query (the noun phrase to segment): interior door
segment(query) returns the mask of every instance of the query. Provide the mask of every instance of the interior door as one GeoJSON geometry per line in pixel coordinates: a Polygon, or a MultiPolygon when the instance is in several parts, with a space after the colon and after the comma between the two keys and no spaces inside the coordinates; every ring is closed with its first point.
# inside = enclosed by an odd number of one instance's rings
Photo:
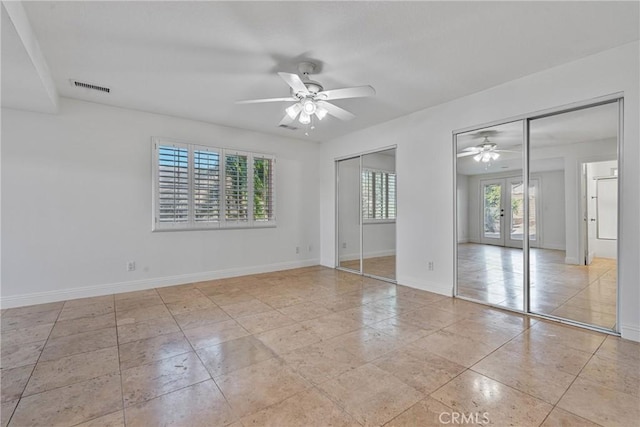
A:
{"type": "Polygon", "coordinates": [[[504,246],[505,244],[504,224],[505,202],[505,179],[496,179],[494,180],[482,180],[481,183],[482,216],[481,221],[481,242],[485,244],[504,246]]]}

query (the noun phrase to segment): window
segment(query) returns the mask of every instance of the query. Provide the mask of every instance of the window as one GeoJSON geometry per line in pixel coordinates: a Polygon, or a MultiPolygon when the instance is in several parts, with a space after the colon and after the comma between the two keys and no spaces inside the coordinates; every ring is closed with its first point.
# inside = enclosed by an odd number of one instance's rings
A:
{"type": "Polygon", "coordinates": [[[395,220],[396,216],[396,173],[369,169],[362,169],[362,187],[363,219],[368,221],[387,220],[395,220]]]}
{"type": "Polygon", "coordinates": [[[274,177],[275,157],[267,155],[221,149],[154,138],[153,142],[154,162],[153,175],[154,191],[154,208],[153,229],[158,230],[266,226],[275,226],[275,200],[274,177]]]}

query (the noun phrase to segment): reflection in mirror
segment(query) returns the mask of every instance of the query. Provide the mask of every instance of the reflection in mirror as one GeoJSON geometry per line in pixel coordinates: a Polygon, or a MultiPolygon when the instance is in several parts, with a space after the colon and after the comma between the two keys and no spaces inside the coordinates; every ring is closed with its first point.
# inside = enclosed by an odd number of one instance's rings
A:
{"type": "MultiPolygon", "coordinates": [[[[532,312],[551,315],[614,330],[616,325],[617,275],[617,231],[618,203],[617,199],[618,171],[617,153],[618,143],[618,103],[612,103],[532,120],[530,124],[530,177],[537,180],[540,190],[539,205],[540,218],[537,222],[536,241],[530,252],[530,308],[532,312]]],[[[535,211],[532,205],[531,214],[535,211]]]]}
{"type": "Polygon", "coordinates": [[[338,246],[337,250],[338,258],[338,264],[340,267],[361,272],[360,257],[361,249],[360,232],[360,157],[356,157],[336,162],[337,172],[337,227],[338,233],[337,240],[338,246]]]}
{"type": "Polygon", "coordinates": [[[523,122],[519,121],[459,134],[456,136],[457,170],[457,295],[517,310],[523,310],[523,255],[522,250],[523,228],[523,197],[522,184],[523,122]]]}
{"type": "Polygon", "coordinates": [[[395,149],[391,149],[368,154],[362,156],[362,214],[363,274],[395,280],[396,252],[396,194],[395,149]]]}

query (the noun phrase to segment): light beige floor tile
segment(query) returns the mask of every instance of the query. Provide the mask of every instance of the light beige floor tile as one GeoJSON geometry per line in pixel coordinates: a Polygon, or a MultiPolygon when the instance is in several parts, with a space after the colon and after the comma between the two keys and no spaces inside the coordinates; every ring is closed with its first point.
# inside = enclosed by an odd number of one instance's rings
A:
{"type": "Polygon", "coordinates": [[[213,302],[220,306],[236,304],[242,302],[249,301],[255,299],[254,296],[248,293],[240,291],[231,291],[229,292],[223,293],[210,296],[209,297],[213,302]]]}
{"type": "Polygon", "coordinates": [[[339,312],[319,317],[315,319],[310,320],[300,323],[305,327],[306,327],[312,332],[321,337],[321,339],[325,340],[362,328],[362,323],[361,322],[342,315],[343,312],[339,312]]]}
{"type": "Polygon", "coordinates": [[[509,328],[507,325],[499,326],[490,321],[475,320],[466,319],[447,327],[442,330],[444,332],[449,332],[472,339],[476,341],[480,341],[494,347],[498,347],[508,342],[521,333],[515,328],[509,328]]]}
{"type": "Polygon", "coordinates": [[[559,408],[555,407],[548,416],[545,420],[541,427],[599,427],[599,425],[591,422],[585,419],[559,408]]]}
{"type": "Polygon", "coordinates": [[[640,343],[612,336],[608,336],[597,351],[596,353],[598,356],[616,360],[623,363],[640,365],[640,343]]]}
{"type": "Polygon", "coordinates": [[[436,309],[432,307],[426,307],[421,309],[415,310],[398,316],[398,319],[406,323],[409,323],[431,332],[444,328],[460,321],[459,317],[455,314],[450,312],[436,309]]]}
{"type": "Polygon", "coordinates": [[[599,357],[596,353],[591,359],[580,373],[580,377],[597,383],[603,386],[637,397],[640,404],[640,363],[627,363],[603,357],[599,357]]]}
{"type": "Polygon", "coordinates": [[[390,374],[372,365],[368,364],[340,375],[336,378],[317,386],[348,413],[364,426],[382,425],[400,414],[422,399],[423,395],[390,374]]]}
{"type": "Polygon", "coordinates": [[[244,425],[251,426],[279,427],[286,426],[324,427],[327,426],[360,426],[355,420],[327,398],[314,389],[309,389],[293,396],[279,403],[246,417],[242,420],[244,425]]]}
{"type": "Polygon", "coordinates": [[[636,425],[640,415],[640,408],[637,397],[611,389],[586,379],[578,377],[560,401],[557,406],[581,417],[598,424],[609,426],[627,426],[636,425]]]}
{"type": "Polygon", "coordinates": [[[54,311],[37,312],[21,314],[11,314],[11,313],[3,315],[1,319],[1,330],[4,332],[16,329],[28,328],[31,327],[46,324],[50,324],[56,321],[60,310],[52,310],[54,311]]]}
{"type": "Polygon", "coordinates": [[[346,371],[354,369],[366,363],[365,359],[355,355],[346,350],[343,346],[335,342],[321,342],[316,344],[297,349],[282,356],[288,365],[292,367],[295,371],[314,384],[320,384],[339,375],[346,371]]]}
{"type": "Polygon", "coordinates": [[[114,297],[116,305],[121,301],[132,299],[141,299],[139,300],[148,299],[152,299],[159,296],[156,289],[147,289],[145,290],[128,292],[115,294],[114,297]]]}
{"type": "Polygon", "coordinates": [[[314,302],[303,303],[284,307],[278,309],[280,312],[296,321],[303,321],[313,319],[333,312],[321,304],[314,302]]]}
{"type": "Polygon", "coordinates": [[[100,304],[105,305],[113,305],[114,301],[114,295],[109,295],[100,296],[94,297],[80,298],[64,301],[64,308],[68,309],[91,305],[96,305],[100,304]]]}
{"type": "Polygon", "coordinates": [[[122,409],[122,395],[119,374],[110,374],[80,383],[78,383],[22,398],[18,405],[11,421],[12,425],[21,426],[44,426],[73,425],[93,419],[122,409]]]}
{"type": "Polygon", "coordinates": [[[396,317],[388,319],[368,325],[372,328],[382,332],[385,334],[395,338],[400,342],[404,344],[408,344],[417,340],[431,333],[428,331],[412,324],[403,321],[396,317]]]}
{"type": "Polygon", "coordinates": [[[208,380],[173,392],[125,409],[125,419],[127,427],[168,426],[182,426],[197,427],[226,426],[232,423],[235,419],[226,401],[212,380],[208,380]]]}
{"type": "Polygon", "coordinates": [[[358,322],[362,328],[362,326],[368,325],[392,318],[394,317],[394,313],[383,309],[366,305],[353,308],[338,312],[338,314],[358,322]]]}
{"type": "Polygon", "coordinates": [[[163,305],[153,305],[151,306],[141,307],[117,311],[116,314],[117,325],[120,326],[157,319],[171,319],[172,317],[168,309],[163,305]]]}
{"type": "Polygon", "coordinates": [[[574,380],[576,376],[558,370],[549,365],[540,363],[525,354],[508,351],[501,348],[480,361],[471,368],[472,370],[551,404],[555,405],[574,380]]]}
{"type": "Polygon", "coordinates": [[[20,315],[32,313],[44,312],[56,310],[59,312],[62,308],[64,304],[64,300],[59,302],[56,302],[41,304],[32,305],[7,309],[3,312],[2,316],[7,315],[20,315]]]}
{"type": "Polygon", "coordinates": [[[234,320],[227,320],[196,328],[188,329],[183,331],[186,337],[194,348],[198,349],[219,344],[228,341],[243,337],[250,334],[234,320]]]}
{"type": "Polygon", "coordinates": [[[548,321],[540,321],[531,327],[530,330],[525,332],[525,335],[529,335],[529,339],[534,343],[540,341],[544,341],[550,344],[554,344],[565,345],[585,352],[594,353],[606,338],[605,334],[595,332],[570,326],[548,321]]]}
{"type": "Polygon", "coordinates": [[[76,354],[112,347],[117,345],[117,339],[116,328],[106,328],[95,331],[91,331],[55,338],[49,339],[41,354],[39,362],[49,361],[76,354]]]}
{"type": "Polygon", "coordinates": [[[123,344],[119,346],[119,350],[120,368],[123,370],[144,364],[164,359],[192,351],[192,348],[182,332],[176,332],[155,337],[123,344]]]}
{"type": "Polygon", "coordinates": [[[301,324],[296,324],[264,332],[256,335],[257,338],[274,351],[279,354],[283,354],[305,346],[319,342],[322,338],[311,331],[308,327],[301,324]]]}
{"type": "Polygon", "coordinates": [[[385,334],[375,329],[369,327],[365,327],[356,331],[334,338],[329,342],[339,344],[347,351],[358,357],[363,359],[368,362],[378,358],[385,354],[393,351],[405,345],[396,338],[385,334]]]}
{"type": "Polygon", "coordinates": [[[487,425],[506,426],[504,425],[535,426],[541,424],[547,415],[552,410],[553,406],[540,400],[498,382],[480,374],[470,371],[466,371],[431,395],[435,399],[452,408],[464,413],[485,413],[490,421],[487,425]]]}
{"type": "Polygon", "coordinates": [[[2,369],[0,383],[1,390],[0,394],[2,403],[6,403],[20,398],[23,392],[35,365],[26,365],[20,367],[9,369],[2,369]]]}
{"type": "Polygon", "coordinates": [[[74,427],[124,427],[124,412],[121,410],[116,412],[99,417],[81,424],[74,427]]]}
{"type": "Polygon", "coordinates": [[[396,316],[408,313],[425,308],[427,305],[405,298],[401,298],[394,296],[373,301],[366,304],[369,307],[381,309],[387,311],[396,316]]]}
{"type": "Polygon", "coordinates": [[[196,351],[198,355],[211,375],[215,378],[220,376],[252,365],[274,357],[274,353],[269,349],[260,341],[254,337],[250,336],[240,338],[228,341],[212,346],[201,348],[196,351]]]}
{"type": "Polygon", "coordinates": [[[90,317],[86,317],[56,322],[50,334],[50,339],[73,335],[84,332],[92,331],[107,328],[112,328],[116,326],[115,317],[113,313],[107,313],[107,314],[90,317]]]}
{"type": "Polygon", "coordinates": [[[253,299],[230,304],[224,304],[220,306],[227,314],[233,318],[239,318],[244,316],[253,315],[260,313],[271,311],[274,309],[272,307],[257,299],[253,299]]]}
{"type": "Polygon", "coordinates": [[[268,311],[253,315],[244,316],[236,319],[239,324],[252,334],[255,334],[297,323],[295,321],[276,310],[268,311]]]}
{"type": "Polygon", "coordinates": [[[408,385],[426,395],[436,390],[467,369],[466,368],[439,356],[421,350],[416,348],[408,347],[393,352],[373,361],[372,364],[385,371],[393,375],[408,385]]]}
{"type": "MultiPolygon", "coordinates": [[[[274,295],[255,295],[258,299],[275,309],[283,309],[299,305],[305,303],[306,299],[302,296],[293,294],[278,294],[274,295]]],[[[300,320],[306,320],[305,318],[300,320]]],[[[327,308],[326,310],[330,312],[327,308]]]]}
{"type": "Polygon", "coordinates": [[[50,361],[40,361],[36,366],[25,390],[23,395],[27,396],[49,390],[68,385],[85,381],[94,378],[119,371],[118,355],[117,346],[103,349],[64,357],[50,361]]]}
{"type": "Polygon", "coordinates": [[[191,285],[187,284],[161,288],[157,288],[158,293],[164,302],[166,304],[193,299],[201,299],[206,297],[200,290],[196,288],[191,285]]]}
{"type": "Polygon", "coordinates": [[[40,356],[46,342],[45,340],[26,344],[8,345],[2,344],[1,348],[0,365],[1,369],[6,369],[18,367],[36,363],[40,356]]]}
{"type": "Polygon", "coordinates": [[[131,324],[127,324],[119,326],[117,331],[119,344],[130,342],[166,334],[178,332],[181,330],[173,318],[160,317],[153,319],[139,322],[131,324]]]}
{"type": "Polygon", "coordinates": [[[70,320],[85,317],[92,317],[112,313],[115,309],[113,299],[110,301],[105,301],[87,304],[72,304],[68,305],[69,301],[66,302],[58,318],[59,321],[66,320],[70,320]]]}
{"type": "Polygon", "coordinates": [[[193,298],[185,300],[168,303],[166,305],[169,310],[174,316],[195,311],[209,309],[217,308],[217,305],[207,298],[203,296],[198,298],[193,298]]]}
{"type": "Polygon", "coordinates": [[[453,409],[449,408],[438,401],[428,397],[420,401],[392,420],[385,424],[385,427],[421,427],[440,426],[448,424],[452,424],[452,417],[453,409]]]}
{"type": "MultiPolygon", "coordinates": [[[[116,298],[116,312],[133,310],[160,305],[164,305],[164,301],[160,297],[154,290],[150,290],[154,293],[145,293],[135,296],[131,296],[127,298],[119,299],[116,298]]],[[[147,292],[145,291],[138,291],[141,292],[147,292]]],[[[133,292],[136,294],[138,292],[133,292]]]]}
{"type": "Polygon", "coordinates": [[[223,310],[216,306],[208,309],[187,312],[180,314],[174,316],[175,320],[182,329],[191,329],[231,319],[223,310]]]}
{"type": "Polygon", "coordinates": [[[266,407],[279,402],[310,387],[309,383],[277,359],[270,359],[230,373],[217,378],[216,382],[237,416],[243,416],[254,413],[266,407]]]}
{"type": "Polygon", "coordinates": [[[533,362],[573,375],[577,375],[591,358],[592,354],[553,342],[537,339],[532,339],[530,333],[526,332],[503,346],[502,349],[509,351],[517,355],[526,357],[533,362]]]}
{"type": "Polygon", "coordinates": [[[12,415],[13,415],[15,409],[18,403],[18,399],[6,402],[2,402],[0,406],[0,424],[2,427],[6,427],[8,424],[12,415]]]}
{"type": "Polygon", "coordinates": [[[138,366],[122,371],[122,384],[125,407],[130,406],[185,387],[210,379],[210,376],[194,352],[190,352],[169,358],[138,366]]]}
{"type": "Polygon", "coordinates": [[[53,327],[54,323],[49,323],[47,324],[43,324],[30,327],[15,329],[7,331],[2,331],[0,339],[2,346],[11,346],[32,343],[45,340],[47,339],[53,327]]]}

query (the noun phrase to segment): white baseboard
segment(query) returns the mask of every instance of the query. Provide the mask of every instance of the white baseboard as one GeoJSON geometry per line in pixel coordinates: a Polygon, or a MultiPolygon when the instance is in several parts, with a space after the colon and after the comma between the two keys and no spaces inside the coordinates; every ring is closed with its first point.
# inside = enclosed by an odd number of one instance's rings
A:
{"type": "Polygon", "coordinates": [[[451,297],[453,294],[453,287],[449,285],[445,285],[440,283],[430,282],[410,277],[404,276],[399,276],[397,279],[397,284],[417,289],[431,292],[451,297]]]}
{"type": "Polygon", "coordinates": [[[0,297],[0,308],[9,308],[82,298],[114,294],[197,282],[262,273],[314,266],[319,264],[318,258],[298,261],[255,266],[234,268],[221,270],[188,274],[115,283],[65,289],[52,291],[38,292],[28,294],[0,297]]]}
{"type": "Polygon", "coordinates": [[[637,325],[621,324],[620,333],[621,331],[621,338],[633,341],[640,342],[640,327],[637,325]]]}

